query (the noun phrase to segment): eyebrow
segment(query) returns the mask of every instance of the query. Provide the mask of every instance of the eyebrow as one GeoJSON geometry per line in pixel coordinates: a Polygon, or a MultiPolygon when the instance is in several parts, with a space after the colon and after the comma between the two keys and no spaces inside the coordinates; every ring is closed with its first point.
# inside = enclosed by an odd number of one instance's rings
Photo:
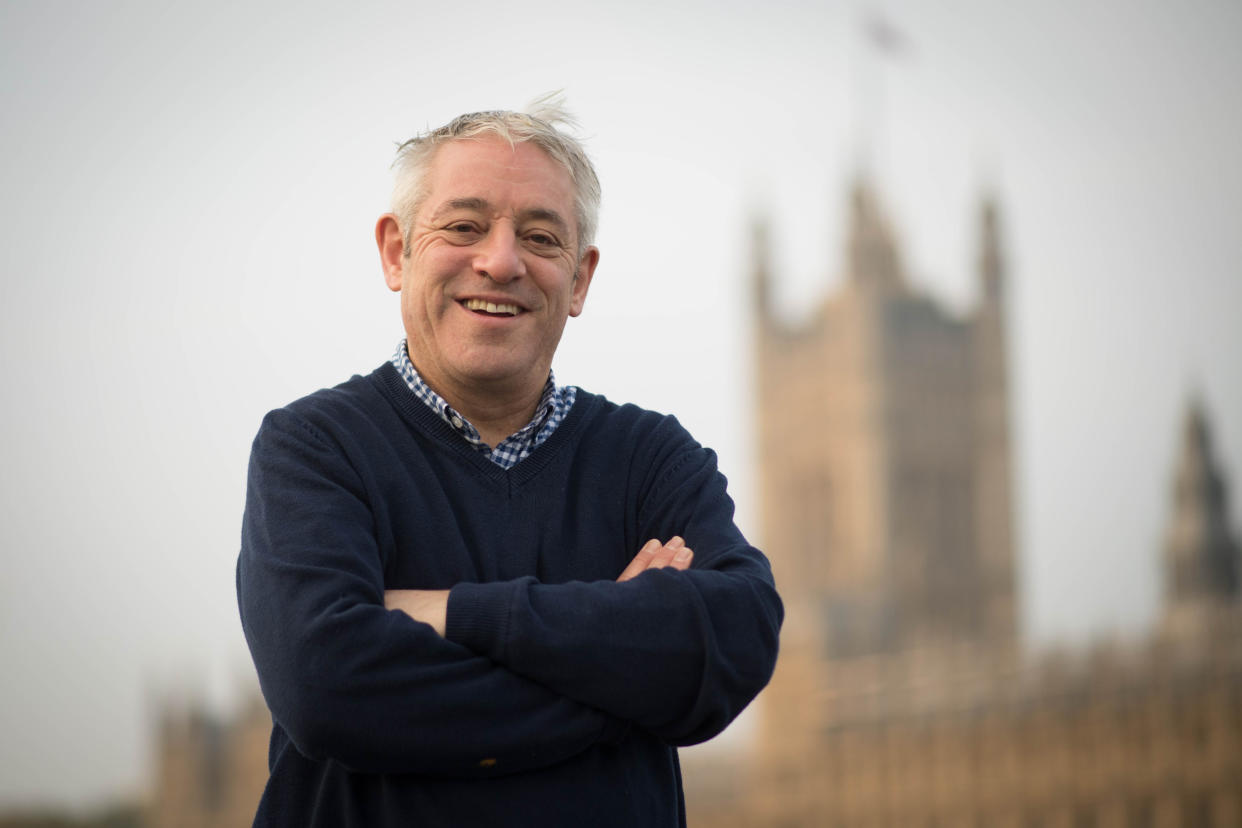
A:
{"type": "Polygon", "coordinates": [[[436,211],[436,215],[453,210],[485,210],[488,206],[486,199],[475,197],[453,199],[445,203],[436,211]]]}
{"type": "Polygon", "coordinates": [[[570,231],[570,225],[559,213],[553,210],[545,208],[532,208],[522,212],[523,218],[530,220],[545,221],[557,225],[558,228],[565,232],[570,231]]]}

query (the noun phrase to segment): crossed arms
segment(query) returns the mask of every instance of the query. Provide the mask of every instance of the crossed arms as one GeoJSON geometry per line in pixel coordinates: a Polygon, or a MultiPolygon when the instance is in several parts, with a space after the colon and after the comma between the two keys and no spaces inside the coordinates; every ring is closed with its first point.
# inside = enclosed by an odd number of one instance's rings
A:
{"type": "Polygon", "coordinates": [[[629,562],[620,557],[607,578],[542,582],[532,574],[476,582],[437,568],[443,560],[468,568],[475,549],[453,524],[454,500],[439,469],[405,491],[364,459],[397,453],[385,441],[393,429],[351,422],[341,433],[286,409],[270,414],[254,443],[237,588],[243,625],[273,719],[301,753],[361,771],[466,777],[495,775],[551,765],[599,744],[617,743],[637,727],[672,745],[702,741],[723,729],[767,681],[774,663],[781,611],[766,563],[732,526],[732,507],[711,454],[701,449],[674,423],[657,425],[641,442],[649,456],[630,474],[644,479],[615,494],[624,519],[607,510],[606,526],[579,535],[567,557],[590,561],[607,559],[619,533],[668,537],[679,531],[698,553],[686,558],[677,540],[648,542],[629,562]],[[395,563],[412,555],[431,570],[422,582],[438,590],[392,590],[395,563]],[[401,526],[412,521],[421,548],[403,550],[401,526]],[[642,501],[622,507],[634,491],[642,501]]]}
{"type": "MultiPolygon", "coordinates": [[[[441,636],[445,635],[447,609],[450,590],[391,589],[384,592],[385,608],[403,611],[413,619],[428,624],[441,636]]],[[[689,568],[693,558],[693,552],[680,536],[675,536],[665,544],[656,539],[649,540],[616,579],[618,583],[627,581],[647,570],[668,567],[681,571],[689,568]]]]}

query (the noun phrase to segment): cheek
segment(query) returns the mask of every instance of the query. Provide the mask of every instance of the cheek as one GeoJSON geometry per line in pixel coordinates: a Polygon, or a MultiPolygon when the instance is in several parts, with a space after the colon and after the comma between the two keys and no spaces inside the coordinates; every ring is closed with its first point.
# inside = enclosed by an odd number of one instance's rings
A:
{"type": "Polygon", "coordinates": [[[421,327],[428,317],[427,303],[420,284],[407,282],[403,288],[401,301],[403,317],[421,327]]]}
{"type": "Polygon", "coordinates": [[[449,303],[446,297],[447,279],[437,276],[438,271],[430,266],[433,262],[423,261],[417,270],[413,270],[407,274],[402,287],[402,306],[406,314],[422,317],[435,313],[437,309],[445,306],[449,303]]]}
{"type": "Polygon", "coordinates": [[[463,249],[449,246],[436,246],[424,255],[412,273],[414,286],[426,296],[435,296],[444,292],[469,265],[470,257],[463,249]]]}

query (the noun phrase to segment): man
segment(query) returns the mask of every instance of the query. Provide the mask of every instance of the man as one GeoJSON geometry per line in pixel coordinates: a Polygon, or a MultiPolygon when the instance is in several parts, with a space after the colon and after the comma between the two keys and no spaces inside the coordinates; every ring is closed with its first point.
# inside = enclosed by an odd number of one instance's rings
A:
{"type": "Polygon", "coordinates": [[[256,826],[673,826],[686,824],[676,747],[719,734],[766,683],[774,666],[782,610],[766,559],[739,534],[716,460],[672,419],[555,383],[549,368],[567,317],[580,314],[599,259],[593,240],[599,199],[599,182],[580,144],[554,126],[564,115],[554,108],[532,115],[496,111],[466,115],[401,147],[392,213],[380,218],[375,234],[387,285],[400,293],[406,340],[378,370],[269,413],[254,442],[237,578],[242,623],[273,718],[268,780],[256,826]]]}

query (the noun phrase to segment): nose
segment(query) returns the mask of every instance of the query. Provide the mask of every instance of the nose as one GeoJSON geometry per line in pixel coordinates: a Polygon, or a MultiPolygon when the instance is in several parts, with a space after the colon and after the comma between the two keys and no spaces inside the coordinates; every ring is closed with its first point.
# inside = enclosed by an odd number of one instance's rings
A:
{"type": "Polygon", "coordinates": [[[498,223],[477,246],[473,264],[476,273],[498,283],[506,283],[525,274],[525,264],[522,257],[518,239],[512,229],[503,223],[498,223]]]}

